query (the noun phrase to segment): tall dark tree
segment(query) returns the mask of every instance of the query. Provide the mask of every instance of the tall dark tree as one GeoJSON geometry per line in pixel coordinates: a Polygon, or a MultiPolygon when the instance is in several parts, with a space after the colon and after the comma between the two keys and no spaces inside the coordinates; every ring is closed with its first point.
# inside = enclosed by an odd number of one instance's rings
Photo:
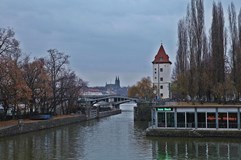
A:
{"type": "Polygon", "coordinates": [[[203,0],[193,0],[192,2],[191,0],[191,5],[188,9],[187,15],[188,23],[188,36],[189,58],[190,67],[189,82],[189,94],[193,99],[197,94],[200,99],[203,89],[202,80],[198,77],[202,77],[203,67],[202,69],[203,51],[203,43],[205,35],[204,20],[204,9],[203,0]]]}
{"type": "Polygon", "coordinates": [[[212,75],[210,74],[211,72],[211,58],[208,39],[207,38],[205,34],[203,41],[203,59],[201,64],[201,68],[202,74],[200,78],[202,86],[202,94],[203,98],[205,98],[209,101],[211,100],[211,96],[212,82],[211,83],[212,75]]]}
{"type": "Polygon", "coordinates": [[[239,12],[238,19],[238,25],[239,39],[239,45],[241,48],[241,7],[239,12]]]}
{"type": "Polygon", "coordinates": [[[239,72],[240,69],[237,67],[241,67],[239,65],[239,61],[241,60],[239,55],[239,51],[238,36],[237,23],[236,19],[237,19],[235,7],[233,3],[230,3],[232,4],[228,7],[229,23],[230,41],[230,57],[231,63],[232,79],[234,83],[234,85],[237,90],[236,95],[239,95],[239,91],[241,86],[239,85],[240,83],[239,77],[240,77],[238,72],[239,72]]]}
{"type": "Polygon", "coordinates": [[[212,62],[212,69],[213,81],[212,79],[213,85],[213,91],[215,98],[219,99],[225,95],[225,90],[224,86],[225,78],[225,62],[226,36],[224,23],[224,19],[223,8],[221,3],[220,1],[217,5],[214,1],[213,5],[212,18],[211,32],[210,39],[211,48],[212,62]]]}
{"type": "Polygon", "coordinates": [[[187,78],[188,66],[188,47],[187,43],[188,39],[187,34],[187,30],[186,19],[183,19],[179,21],[178,26],[178,48],[176,58],[176,60],[174,72],[174,79],[175,79],[178,90],[176,90],[177,94],[183,98],[188,94],[188,88],[187,84],[188,76],[187,78]]]}

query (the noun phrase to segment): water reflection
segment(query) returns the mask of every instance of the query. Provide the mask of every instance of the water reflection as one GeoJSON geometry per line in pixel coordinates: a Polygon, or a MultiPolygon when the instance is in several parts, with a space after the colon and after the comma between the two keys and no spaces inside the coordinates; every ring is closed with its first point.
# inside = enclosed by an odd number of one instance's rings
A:
{"type": "Polygon", "coordinates": [[[227,139],[229,140],[217,139],[193,139],[167,138],[161,138],[157,139],[151,139],[152,143],[152,147],[153,159],[159,160],[172,159],[228,159],[232,160],[241,159],[241,145],[240,140],[235,140],[227,139]]]}
{"type": "Polygon", "coordinates": [[[80,132],[79,130],[76,130],[74,124],[64,129],[53,129],[47,132],[46,131],[42,131],[25,134],[17,136],[9,137],[0,139],[0,152],[1,150],[0,158],[1,160],[18,159],[26,160],[29,159],[59,159],[70,158],[77,159],[76,156],[81,159],[81,153],[83,153],[84,136],[79,136],[80,132]]]}

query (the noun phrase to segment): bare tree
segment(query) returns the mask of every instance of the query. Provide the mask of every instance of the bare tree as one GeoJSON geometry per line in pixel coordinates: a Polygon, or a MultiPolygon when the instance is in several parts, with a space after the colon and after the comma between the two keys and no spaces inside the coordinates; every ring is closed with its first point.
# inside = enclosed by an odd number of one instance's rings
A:
{"type": "Polygon", "coordinates": [[[62,78],[60,80],[60,84],[59,93],[61,104],[60,103],[61,109],[63,114],[68,114],[74,112],[76,112],[78,109],[78,104],[77,104],[79,96],[82,95],[83,91],[83,90],[87,85],[87,83],[82,80],[83,79],[78,78],[76,74],[72,71],[68,70],[68,71],[63,72],[62,78]]]}
{"type": "Polygon", "coordinates": [[[68,61],[69,56],[64,54],[63,52],[60,52],[56,49],[50,49],[49,51],[48,49],[49,57],[50,58],[46,59],[46,63],[47,71],[50,77],[52,93],[52,97],[53,96],[49,107],[51,112],[56,113],[56,109],[57,105],[59,105],[60,102],[58,100],[59,94],[58,96],[59,90],[58,92],[59,86],[59,80],[61,79],[61,75],[64,70],[66,69],[66,65],[69,63],[69,59],[68,61]]]}
{"type": "Polygon", "coordinates": [[[187,43],[188,39],[187,30],[186,19],[180,19],[178,25],[178,48],[177,52],[176,59],[175,67],[173,75],[176,82],[176,94],[177,94],[183,98],[185,98],[186,95],[187,97],[188,91],[187,81],[188,79],[187,75],[188,69],[188,47],[187,43]]]}
{"type": "Polygon", "coordinates": [[[226,36],[224,23],[224,19],[223,10],[221,2],[219,2],[217,6],[215,2],[214,1],[213,5],[212,20],[210,40],[211,48],[212,62],[213,88],[213,92],[215,96],[215,98],[220,100],[222,96],[224,99],[225,95],[224,83],[225,81],[225,64],[226,36]]]}
{"type": "Polygon", "coordinates": [[[19,52],[20,48],[19,50],[19,41],[15,39],[15,33],[12,29],[6,28],[8,29],[4,28],[0,28],[0,55],[5,55],[9,53],[14,53],[19,52]]]}
{"type": "Polygon", "coordinates": [[[203,56],[203,43],[205,35],[204,22],[204,9],[203,0],[193,0],[192,2],[191,0],[191,5],[187,7],[188,33],[188,42],[189,62],[189,67],[190,65],[188,78],[189,80],[189,95],[190,95],[192,99],[196,96],[200,98],[202,93],[203,87],[201,79],[203,70],[202,66],[203,56]]]}
{"type": "Polygon", "coordinates": [[[239,12],[238,19],[238,25],[239,39],[239,45],[241,48],[241,7],[239,12]]]}
{"type": "MultiPolygon", "coordinates": [[[[240,95],[239,94],[240,89],[241,85],[239,88],[239,84],[240,82],[239,77],[240,77],[238,73],[240,69],[238,68],[239,64],[240,57],[238,51],[239,53],[238,34],[236,16],[236,12],[235,7],[233,3],[230,3],[232,4],[228,7],[229,23],[230,41],[230,47],[231,45],[230,52],[231,67],[232,75],[232,79],[237,90],[236,95],[240,95]]],[[[239,96],[237,96],[238,99],[239,96]]]]}

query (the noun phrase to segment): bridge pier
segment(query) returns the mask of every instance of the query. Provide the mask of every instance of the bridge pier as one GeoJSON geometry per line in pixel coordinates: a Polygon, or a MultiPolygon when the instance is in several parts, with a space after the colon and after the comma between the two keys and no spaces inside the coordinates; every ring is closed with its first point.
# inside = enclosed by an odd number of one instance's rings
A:
{"type": "Polygon", "coordinates": [[[114,107],[116,109],[120,109],[120,104],[115,104],[114,107]]]}

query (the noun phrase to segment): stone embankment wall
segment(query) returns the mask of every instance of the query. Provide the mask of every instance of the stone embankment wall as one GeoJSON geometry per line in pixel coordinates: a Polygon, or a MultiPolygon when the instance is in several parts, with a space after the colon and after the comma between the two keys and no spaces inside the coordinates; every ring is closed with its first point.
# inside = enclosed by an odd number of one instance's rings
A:
{"type": "Polygon", "coordinates": [[[98,118],[106,117],[109,116],[119,114],[121,113],[121,110],[111,110],[113,111],[109,111],[99,112],[98,118]]]}
{"type": "Polygon", "coordinates": [[[0,137],[13,135],[25,133],[39,130],[52,128],[54,127],[66,125],[83,121],[87,120],[85,119],[87,118],[83,115],[80,115],[76,116],[72,116],[63,118],[44,120],[39,120],[28,122],[23,122],[16,125],[3,128],[0,129],[0,137]]]}
{"type": "Polygon", "coordinates": [[[70,124],[77,123],[93,119],[105,117],[121,113],[121,110],[111,110],[113,111],[109,111],[101,112],[99,113],[98,117],[92,118],[88,118],[84,115],[74,115],[67,117],[59,118],[55,118],[47,120],[39,120],[28,122],[23,122],[16,125],[8,126],[9,127],[0,128],[0,137],[15,135],[26,133],[34,131],[42,130],[43,129],[47,129],[55,127],[62,126],[70,124]]]}
{"type": "Polygon", "coordinates": [[[146,131],[146,136],[164,137],[185,137],[202,138],[206,138],[210,137],[217,138],[241,138],[241,131],[239,130],[198,130],[188,129],[190,130],[182,129],[156,129],[148,128],[146,131]]]}

